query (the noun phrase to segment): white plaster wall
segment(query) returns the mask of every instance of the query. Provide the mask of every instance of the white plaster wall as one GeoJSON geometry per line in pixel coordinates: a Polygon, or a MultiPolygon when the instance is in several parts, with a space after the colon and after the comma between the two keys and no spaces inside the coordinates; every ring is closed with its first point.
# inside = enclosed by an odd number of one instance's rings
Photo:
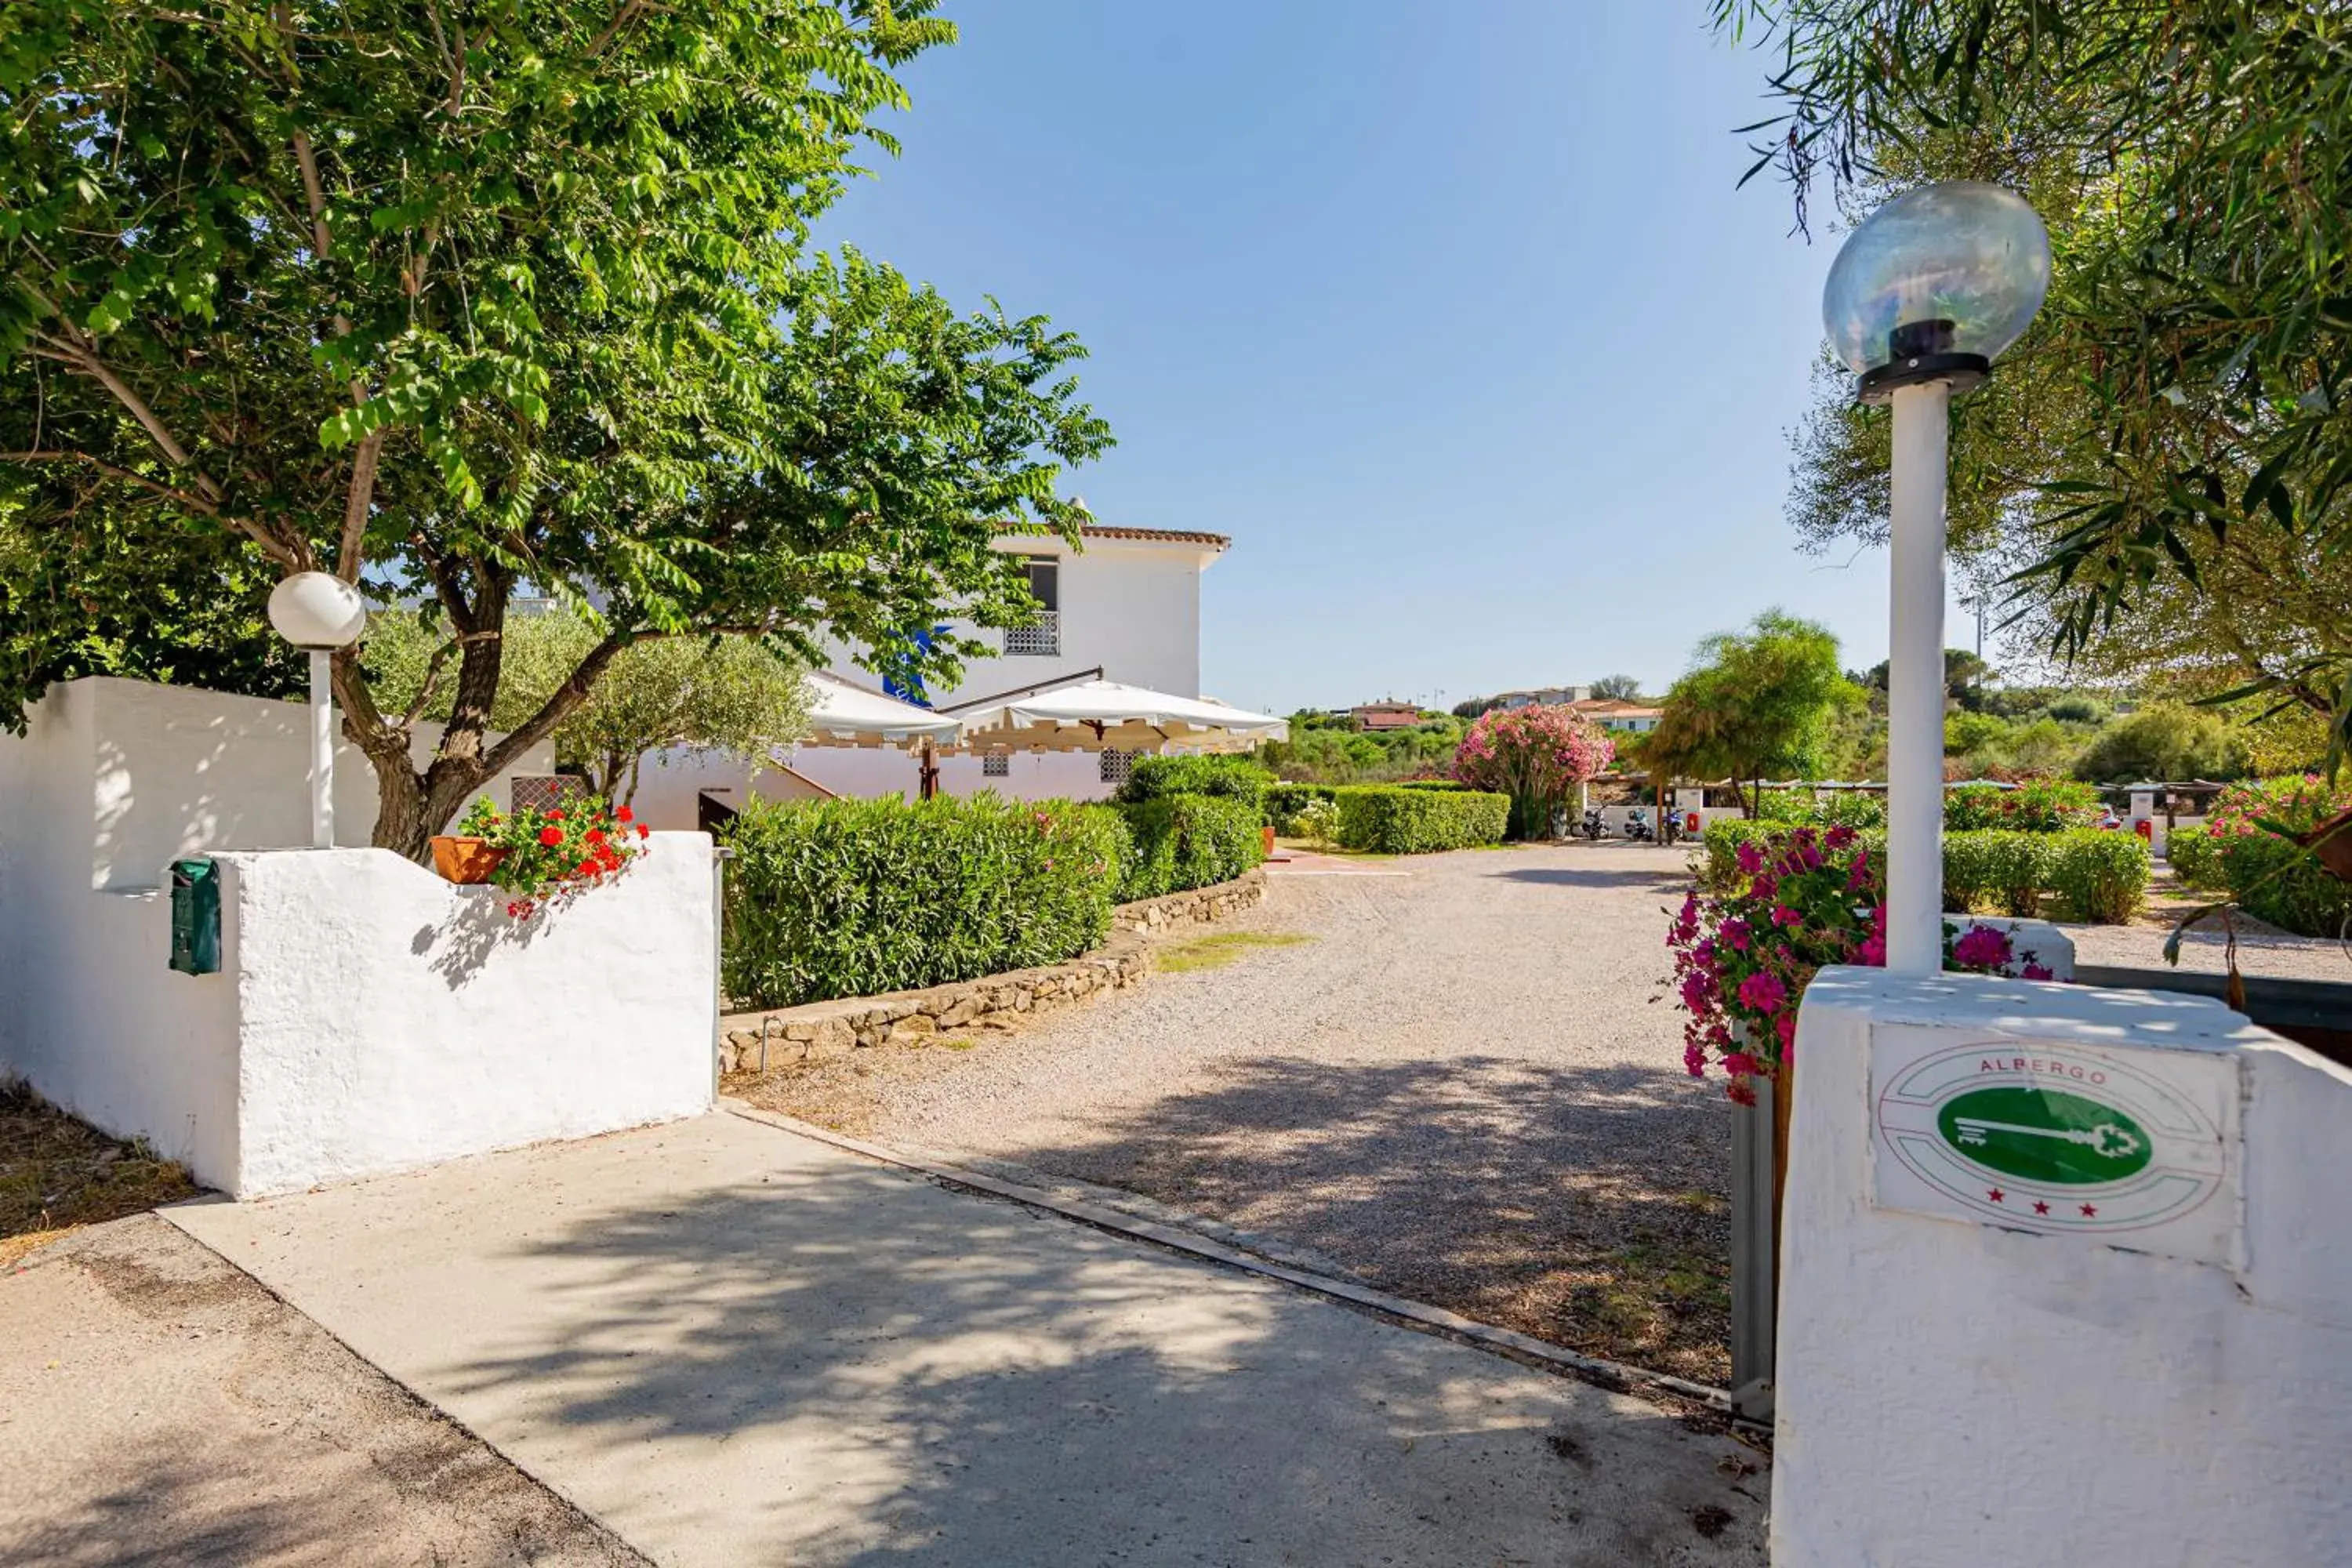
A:
{"type": "MultiPolygon", "coordinates": [[[[1200,696],[1200,575],[1213,555],[1196,546],[1110,540],[1092,540],[1083,553],[1074,552],[1061,540],[1001,540],[998,548],[1021,555],[1054,556],[1059,561],[1060,656],[1011,655],[969,663],[960,686],[930,691],[932,704],[941,706],[1056,679],[1100,666],[1107,679],[1185,697],[1200,696]]],[[[856,663],[849,649],[838,649],[829,667],[845,679],[874,685],[875,675],[856,663]]],[[[957,631],[1001,647],[1002,633],[957,622],[957,631]]]]}
{"type": "Polygon", "coordinates": [[[1821,972],[1803,1000],[1784,1238],[1773,1496],[1773,1561],[1789,1568],[1977,1568],[1983,1564],[2131,1563],[2145,1568],[2263,1568],[2345,1563],[2352,1521],[2352,1208],[2342,1200],[2339,1152],[2352,1116],[2352,1076],[2203,998],[1958,976],[1924,980],[1843,967],[1821,972]],[[2242,1266],[2232,1268],[1874,1207],[1870,1194],[1869,1030],[1875,1021],[1940,1025],[2075,1045],[2134,1043],[2230,1058],[2241,1087],[2242,1266]]]}
{"type": "Polygon", "coordinates": [[[509,919],[497,889],[456,887],[386,850],[242,853],[223,856],[225,922],[236,932],[220,976],[237,994],[240,1142],[234,1172],[200,1173],[240,1196],[289,1190],[550,1139],[574,1137],[703,1111],[714,1102],[715,932],[710,840],[698,833],[657,833],[627,873],[525,923],[509,919]]]}
{"type": "MultiPolygon", "coordinates": [[[[234,990],[217,977],[190,977],[169,970],[168,862],[184,856],[308,841],[307,714],[304,706],[123,679],[91,679],[54,685],[31,712],[26,736],[0,735],[0,1071],[21,1075],[54,1101],[117,1133],[142,1135],[212,1182],[236,1168],[237,1150],[234,990]]],[[[348,745],[338,753],[338,837],[363,842],[375,816],[372,767],[348,745]]],[[[524,771],[546,771],[552,756],[541,747],[524,771]]]]}

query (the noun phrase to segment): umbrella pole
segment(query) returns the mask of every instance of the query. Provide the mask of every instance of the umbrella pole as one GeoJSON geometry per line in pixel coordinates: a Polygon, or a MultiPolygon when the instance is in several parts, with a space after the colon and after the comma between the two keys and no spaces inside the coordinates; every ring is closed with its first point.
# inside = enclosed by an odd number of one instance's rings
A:
{"type": "Polygon", "coordinates": [[[926,800],[937,798],[940,773],[937,763],[935,744],[928,740],[923,746],[919,766],[919,797],[926,800]]]}

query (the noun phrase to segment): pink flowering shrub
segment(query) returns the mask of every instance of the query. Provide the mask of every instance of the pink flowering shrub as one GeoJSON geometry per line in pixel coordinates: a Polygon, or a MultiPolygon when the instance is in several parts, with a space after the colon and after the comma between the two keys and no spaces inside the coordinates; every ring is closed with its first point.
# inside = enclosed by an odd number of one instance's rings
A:
{"type": "MultiPolygon", "coordinates": [[[[1847,826],[1798,827],[1736,846],[1736,871],[1722,890],[1707,898],[1692,891],[1675,916],[1666,939],[1675,955],[1674,985],[1685,1014],[1685,1067],[1693,1077],[1704,1077],[1711,1061],[1728,1076],[1731,1099],[1752,1104],[1754,1077],[1772,1072],[1794,1055],[1798,1003],[1814,973],[1826,964],[1885,965],[1886,948],[1882,867],[1857,832],[1847,826]]],[[[2030,979],[2052,979],[2052,973],[2000,929],[1974,923],[1964,930],[1946,924],[1946,968],[1976,973],[2015,973],[2030,979]]]]}
{"type": "Polygon", "coordinates": [[[2219,845],[2265,831],[2260,824],[2266,820],[2291,834],[2305,834],[2352,805],[2352,772],[2333,786],[2317,773],[2230,785],[2216,796],[2205,820],[2208,830],[2219,845]]]}
{"type": "Polygon", "coordinates": [[[1538,705],[1511,710],[1493,710],[1477,719],[1455,752],[1452,776],[1473,789],[1507,795],[1513,803],[1507,836],[1515,839],[1542,837],[1553,810],[1569,797],[1577,783],[1600,775],[1614,756],[1614,742],[1597,724],[1569,708],[1538,705]]]}

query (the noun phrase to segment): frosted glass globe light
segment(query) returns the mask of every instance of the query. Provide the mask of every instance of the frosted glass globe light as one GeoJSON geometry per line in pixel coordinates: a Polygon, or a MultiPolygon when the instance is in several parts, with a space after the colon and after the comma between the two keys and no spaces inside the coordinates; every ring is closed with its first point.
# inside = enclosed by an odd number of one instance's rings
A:
{"type": "Polygon", "coordinates": [[[268,603],[268,618],[278,633],[298,647],[309,649],[344,647],[357,638],[365,628],[366,614],[363,600],[357,587],[330,574],[313,571],[292,574],[279,582],[272,591],[268,603]]]}
{"type": "Polygon", "coordinates": [[[1831,268],[1823,294],[1823,320],[1831,343],[1847,364],[1863,376],[1865,397],[1876,384],[1900,384],[1906,368],[1935,374],[1958,369],[1966,385],[1980,378],[1990,363],[2021,336],[2042,306],[2052,275],[2047,231],[2032,206],[2013,192],[1984,182],[1955,182],[1920,187],[1887,202],[1849,236],[1831,268]]]}

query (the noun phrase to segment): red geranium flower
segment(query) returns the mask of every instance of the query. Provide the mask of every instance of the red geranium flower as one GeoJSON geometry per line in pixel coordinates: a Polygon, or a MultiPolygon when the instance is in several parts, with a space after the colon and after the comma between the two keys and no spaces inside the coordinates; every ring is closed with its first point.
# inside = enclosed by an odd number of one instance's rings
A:
{"type": "Polygon", "coordinates": [[[601,827],[591,827],[584,836],[586,841],[592,844],[601,845],[605,842],[606,836],[601,827]]]}
{"type": "Polygon", "coordinates": [[[565,813],[559,809],[551,809],[543,814],[548,821],[561,821],[565,819],[565,813]]]}
{"type": "Polygon", "coordinates": [[[551,847],[558,846],[562,842],[563,835],[559,828],[549,826],[541,829],[539,835],[539,841],[542,846],[551,847]]]}
{"type": "Polygon", "coordinates": [[[649,829],[646,825],[636,824],[636,833],[641,839],[649,837],[649,829]]]}
{"type": "Polygon", "coordinates": [[[627,805],[622,805],[614,814],[615,820],[624,823],[627,823],[634,820],[632,808],[627,805]]]}

